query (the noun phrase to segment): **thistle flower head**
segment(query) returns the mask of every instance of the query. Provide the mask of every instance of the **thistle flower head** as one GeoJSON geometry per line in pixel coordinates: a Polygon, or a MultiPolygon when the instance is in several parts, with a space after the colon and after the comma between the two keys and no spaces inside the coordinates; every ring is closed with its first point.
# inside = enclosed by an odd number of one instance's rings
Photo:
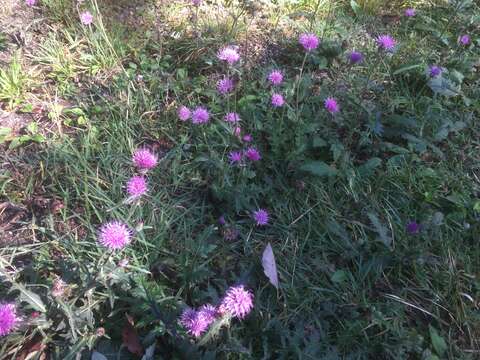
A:
{"type": "Polygon", "coordinates": [[[224,313],[224,312],[228,313],[232,316],[237,318],[242,319],[252,310],[253,306],[253,300],[254,296],[251,292],[245,289],[244,285],[237,285],[239,286],[230,287],[227,291],[220,305],[220,312],[224,313]]]}
{"type": "Polygon", "coordinates": [[[428,69],[428,73],[429,77],[435,78],[436,77],[442,74],[442,68],[438,66],[434,65],[430,65],[428,69]]]}
{"type": "Polygon", "coordinates": [[[386,34],[387,35],[380,35],[376,40],[378,47],[386,51],[393,51],[396,45],[396,40],[392,37],[390,35],[386,34]]]}
{"type": "Polygon", "coordinates": [[[280,85],[283,81],[283,74],[278,70],[272,70],[269,74],[267,78],[269,82],[273,85],[280,85]]]}
{"type": "Polygon", "coordinates": [[[416,14],[416,10],[413,8],[407,8],[404,13],[406,17],[414,17],[416,14]]]}
{"type": "Polygon", "coordinates": [[[229,160],[232,165],[240,163],[242,160],[243,156],[242,152],[238,151],[231,151],[228,156],[229,160]]]}
{"type": "Polygon", "coordinates": [[[11,303],[6,303],[4,304],[0,304],[0,336],[4,336],[12,332],[19,319],[17,318],[15,305],[11,303]]]}
{"type": "Polygon", "coordinates": [[[158,162],[157,156],[154,154],[149,150],[145,148],[140,148],[135,151],[133,155],[132,160],[135,166],[139,169],[144,170],[148,170],[154,168],[157,164],[157,160],[158,162]]]}
{"type": "Polygon", "coordinates": [[[240,56],[237,50],[237,47],[232,46],[229,46],[225,47],[220,50],[219,51],[217,55],[218,59],[219,59],[226,62],[230,65],[232,65],[238,61],[240,60],[240,56]]]}
{"type": "Polygon", "coordinates": [[[281,94],[275,93],[273,93],[271,99],[271,103],[273,107],[281,107],[283,106],[285,102],[283,97],[281,94]]]}
{"type": "Polygon", "coordinates": [[[93,16],[88,10],[86,11],[81,13],[80,16],[80,20],[83,25],[90,25],[93,21],[93,16]]]}
{"type": "Polygon", "coordinates": [[[363,58],[363,54],[361,52],[353,51],[350,54],[349,52],[348,58],[351,64],[357,64],[362,62],[364,57],[363,58]]]}
{"type": "Polygon", "coordinates": [[[335,98],[329,97],[325,100],[324,106],[325,104],[325,109],[332,114],[339,112],[339,107],[338,103],[335,98]]]}
{"type": "Polygon", "coordinates": [[[218,81],[217,84],[217,90],[221,95],[225,95],[231,92],[234,88],[234,82],[230,79],[226,77],[224,77],[224,78],[218,81]]]}
{"type": "Polygon", "coordinates": [[[142,176],[133,176],[127,183],[127,192],[131,197],[135,198],[139,197],[143,195],[147,192],[147,183],[144,177],[142,176]]]}
{"type": "Polygon", "coordinates": [[[214,322],[218,315],[216,307],[210,304],[204,304],[199,308],[198,312],[198,316],[201,316],[208,325],[207,326],[214,322]]]}
{"type": "Polygon", "coordinates": [[[190,109],[185,106],[181,106],[178,110],[177,112],[178,116],[181,121],[186,121],[190,118],[191,114],[191,113],[190,109]]]}
{"type": "Polygon", "coordinates": [[[462,45],[466,46],[470,44],[471,40],[469,35],[467,34],[463,34],[465,35],[461,35],[459,39],[459,43],[462,45]]]}
{"type": "Polygon", "coordinates": [[[195,109],[191,115],[192,123],[197,124],[203,124],[208,122],[210,117],[210,115],[207,109],[203,107],[200,106],[196,108],[195,109]]]}
{"type": "Polygon", "coordinates": [[[224,118],[224,119],[226,122],[235,123],[239,122],[241,120],[239,114],[238,114],[234,112],[229,112],[231,113],[226,114],[224,118]]]}
{"type": "Polygon", "coordinates": [[[245,142],[251,142],[253,139],[251,134],[245,134],[242,139],[245,142]]]}
{"type": "Polygon", "coordinates": [[[32,7],[30,6],[34,6],[36,4],[37,0],[25,0],[26,5],[32,7]]]}
{"type": "Polygon", "coordinates": [[[103,225],[100,229],[98,239],[99,243],[104,246],[112,250],[116,250],[121,249],[130,243],[132,235],[131,231],[126,224],[120,221],[112,221],[103,225]]]}
{"type": "Polygon", "coordinates": [[[299,38],[299,42],[307,52],[314,50],[318,47],[319,43],[319,39],[318,38],[315,34],[311,33],[302,33],[299,38]]]}
{"type": "Polygon", "coordinates": [[[196,6],[200,6],[202,2],[202,0],[192,0],[192,5],[196,6]]]}
{"type": "Polygon", "coordinates": [[[406,226],[406,230],[408,234],[413,235],[420,233],[421,227],[421,225],[415,221],[410,221],[406,226]]]}
{"type": "Polygon", "coordinates": [[[205,332],[212,321],[210,321],[210,316],[205,312],[196,311],[192,309],[188,308],[183,311],[183,312],[180,318],[180,323],[187,331],[191,335],[195,337],[199,337],[205,332]]]}
{"type": "Polygon", "coordinates": [[[245,151],[244,155],[251,161],[255,161],[254,162],[261,160],[261,156],[259,151],[255,148],[254,147],[250,147],[245,151]]]}
{"type": "Polygon", "coordinates": [[[268,224],[269,220],[269,216],[268,212],[264,209],[259,209],[253,212],[253,218],[258,226],[263,226],[268,224]]]}

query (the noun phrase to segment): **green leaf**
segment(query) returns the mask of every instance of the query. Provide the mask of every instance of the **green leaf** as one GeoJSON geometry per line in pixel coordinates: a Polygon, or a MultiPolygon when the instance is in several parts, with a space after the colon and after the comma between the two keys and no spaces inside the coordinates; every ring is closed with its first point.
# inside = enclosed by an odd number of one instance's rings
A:
{"type": "Polygon", "coordinates": [[[376,214],[372,213],[368,213],[367,215],[369,218],[374,228],[378,235],[378,239],[384,243],[387,247],[391,247],[392,239],[390,235],[389,229],[384,225],[382,223],[376,214]]]}
{"type": "Polygon", "coordinates": [[[361,176],[368,176],[374,173],[375,169],[381,165],[383,161],[379,158],[375,157],[370,159],[366,162],[365,163],[358,167],[358,171],[361,176]]]}
{"type": "Polygon", "coordinates": [[[338,270],[334,272],[331,277],[331,281],[335,283],[341,283],[347,280],[348,278],[348,272],[347,272],[343,270],[338,270]]]}
{"type": "Polygon", "coordinates": [[[12,283],[12,288],[20,291],[20,297],[21,301],[24,301],[31,305],[33,309],[34,309],[41,312],[46,312],[46,307],[40,297],[36,294],[31,291],[26,289],[26,287],[21,284],[13,282],[12,283]]]}
{"type": "Polygon", "coordinates": [[[414,64],[412,65],[407,65],[403,66],[400,68],[393,72],[393,75],[397,75],[423,66],[422,64],[414,64]]]}
{"type": "Polygon", "coordinates": [[[36,134],[38,131],[38,126],[36,122],[31,122],[27,125],[26,129],[32,134],[36,134]]]}
{"type": "Polygon", "coordinates": [[[441,356],[444,354],[447,349],[447,345],[445,341],[438,333],[438,332],[433,326],[429,325],[429,330],[433,348],[438,355],[441,356]]]}
{"type": "Polygon", "coordinates": [[[450,80],[439,76],[440,77],[433,78],[428,81],[428,85],[430,88],[434,93],[442,95],[442,96],[451,97],[455,96],[460,95],[461,91],[459,86],[455,86],[450,80]]]}
{"type": "Polygon", "coordinates": [[[354,0],[351,0],[350,3],[350,5],[352,9],[356,16],[358,16],[362,13],[362,9],[360,5],[354,0]]]}
{"type": "Polygon", "coordinates": [[[333,168],[327,164],[321,161],[313,161],[305,163],[300,167],[300,171],[304,171],[317,176],[326,176],[330,177],[338,175],[337,174],[337,170],[333,168]]]}
{"type": "Polygon", "coordinates": [[[8,141],[9,138],[11,134],[12,130],[11,128],[7,127],[0,127],[0,144],[4,143],[4,142],[8,141]]]}

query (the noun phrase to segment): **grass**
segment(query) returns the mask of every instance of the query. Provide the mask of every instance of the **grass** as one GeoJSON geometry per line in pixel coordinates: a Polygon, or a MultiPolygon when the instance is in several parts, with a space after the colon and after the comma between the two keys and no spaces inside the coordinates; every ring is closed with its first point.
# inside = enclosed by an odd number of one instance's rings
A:
{"type": "MultiPolygon", "coordinates": [[[[132,344],[139,341],[143,349],[154,347],[156,359],[475,359],[480,351],[478,310],[480,250],[478,243],[480,200],[478,140],[478,76],[473,65],[478,56],[478,30],[470,22],[480,13],[477,5],[418,3],[417,18],[386,23],[374,13],[401,14],[372,1],[356,2],[370,10],[355,15],[349,3],[307,2],[257,10],[255,17],[241,4],[222,3],[217,7],[201,6],[196,24],[191,10],[174,3],[156,8],[146,2],[144,22],[139,29],[115,29],[117,9],[101,3],[95,15],[109,20],[105,26],[70,26],[60,33],[50,33],[32,58],[59,94],[74,105],[51,116],[61,131],[44,144],[31,144],[0,155],[4,164],[15,162],[18,175],[6,166],[0,175],[2,201],[25,205],[32,222],[18,224],[18,229],[27,230],[36,241],[28,245],[0,248],[5,300],[15,302],[26,324],[1,340],[0,357],[14,359],[23,354],[48,352],[32,345],[45,344],[52,359],[91,358],[94,350],[109,358],[134,359],[132,344]],[[218,303],[227,287],[243,282],[255,295],[255,308],[243,321],[233,320],[219,331],[212,329],[203,340],[190,338],[176,321],[184,306],[198,307],[207,302],[218,303]],[[148,173],[149,193],[138,202],[126,203],[125,183],[135,173],[130,158],[138,146],[147,146],[160,155],[159,165],[148,173]],[[222,119],[226,111],[240,112],[244,133],[251,133],[263,159],[259,163],[241,167],[229,166],[227,154],[244,146],[222,119]],[[239,43],[244,63],[227,72],[238,81],[237,91],[228,100],[215,92],[215,84],[225,71],[214,55],[224,43],[239,43]],[[112,219],[124,220],[135,231],[134,242],[118,253],[109,252],[97,244],[98,226],[112,219]],[[269,103],[271,90],[264,80],[269,69],[279,67],[284,71],[286,107],[272,110],[269,103]],[[176,110],[180,104],[191,107],[207,105],[213,118],[207,126],[197,126],[177,120],[176,110]],[[296,44],[298,32],[310,29],[324,38],[319,50],[308,56],[299,78],[303,55],[296,44]],[[267,281],[260,260],[267,243],[273,246],[280,282],[278,291],[267,281]],[[379,55],[372,39],[382,33],[391,33],[400,44],[395,55],[379,55]],[[440,89],[425,76],[426,66],[435,62],[445,68],[440,89]],[[258,227],[251,222],[252,210],[266,207],[271,216],[270,226],[258,227]],[[332,95],[340,101],[341,113],[333,117],[324,111],[323,100],[332,95]],[[350,49],[362,50],[366,61],[353,67],[344,60],[350,49]],[[467,49],[456,45],[457,34],[470,32],[474,44],[467,49]],[[63,296],[52,296],[52,288],[59,277],[67,284],[63,296]],[[419,234],[409,234],[405,226],[412,220],[422,225],[419,234]],[[306,16],[291,17],[292,11],[310,11],[306,16]],[[134,332],[125,317],[126,312],[134,319],[134,332]],[[236,240],[225,239],[231,232],[239,232],[236,240]],[[156,17],[163,20],[162,30],[155,27],[156,17]],[[453,15],[448,19],[442,15],[447,8],[453,15]],[[223,214],[226,226],[217,222],[223,214]],[[232,17],[216,17],[231,12],[232,17]]],[[[25,80],[7,81],[2,100],[10,109],[24,104],[25,80]]],[[[70,2],[48,0],[50,25],[74,18],[75,11],[70,2]]],[[[18,79],[25,74],[12,64],[4,79],[18,79]]]]}

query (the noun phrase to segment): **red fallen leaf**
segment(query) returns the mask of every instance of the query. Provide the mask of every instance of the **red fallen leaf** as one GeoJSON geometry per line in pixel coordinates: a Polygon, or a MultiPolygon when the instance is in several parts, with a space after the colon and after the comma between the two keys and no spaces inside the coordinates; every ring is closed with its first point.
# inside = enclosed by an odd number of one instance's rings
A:
{"type": "Polygon", "coordinates": [[[24,360],[31,357],[30,356],[30,355],[37,352],[42,352],[42,356],[43,354],[43,350],[45,349],[46,345],[42,343],[42,339],[39,337],[35,337],[26,343],[23,347],[20,353],[17,355],[16,360],[24,360]]]}
{"type": "Polygon", "coordinates": [[[122,337],[123,343],[131,353],[139,356],[143,356],[144,351],[139,339],[138,335],[133,325],[133,318],[126,313],[127,322],[126,320],[124,327],[122,331],[122,337]]]}

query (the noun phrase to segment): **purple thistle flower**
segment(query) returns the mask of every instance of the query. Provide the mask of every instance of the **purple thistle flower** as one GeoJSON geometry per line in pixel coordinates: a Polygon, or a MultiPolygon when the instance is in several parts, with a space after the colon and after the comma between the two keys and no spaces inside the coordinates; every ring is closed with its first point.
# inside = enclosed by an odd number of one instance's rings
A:
{"type": "Polygon", "coordinates": [[[303,33],[305,34],[301,34],[299,38],[299,42],[307,52],[309,52],[317,48],[319,44],[319,40],[317,36],[315,34],[311,33],[303,33]]]}
{"type": "Polygon", "coordinates": [[[134,176],[128,181],[127,186],[127,192],[131,197],[136,198],[141,196],[147,192],[147,184],[145,178],[141,176],[134,176]]]}
{"type": "Polygon", "coordinates": [[[281,94],[275,93],[273,93],[271,99],[271,103],[273,107],[281,107],[283,106],[285,102],[283,97],[281,94]]]}
{"type": "Polygon", "coordinates": [[[251,135],[252,134],[245,134],[242,139],[245,142],[251,142],[253,139],[251,135]]]}
{"type": "Polygon", "coordinates": [[[273,85],[280,85],[283,81],[283,75],[280,71],[276,70],[274,70],[270,72],[267,78],[269,82],[273,85]]]}
{"type": "Polygon", "coordinates": [[[238,151],[233,151],[228,154],[229,160],[232,165],[240,163],[242,160],[243,156],[242,152],[238,151]]]}
{"type": "Polygon", "coordinates": [[[31,7],[35,5],[37,1],[38,0],[25,0],[26,5],[31,7]]]}
{"type": "Polygon", "coordinates": [[[80,14],[80,20],[83,25],[90,25],[93,21],[93,16],[88,10],[80,14]]]}
{"type": "Polygon", "coordinates": [[[396,40],[392,37],[389,35],[381,35],[376,39],[377,45],[378,45],[380,49],[382,49],[386,51],[393,51],[396,45],[396,40]]]}
{"type": "Polygon", "coordinates": [[[362,53],[356,51],[352,51],[348,56],[348,58],[351,64],[357,64],[362,62],[364,57],[362,53]]]}
{"type": "Polygon", "coordinates": [[[154,154],[149,150],[144,148],[140,148],[135,151],[133,155],[132,160],[135,166],[140,169],[143,170],[148,170],[154,168],[157,164],[157,160],[158,162],[157,156],[154,154]]]}
{"type": "Polygon", "coordinates": [[[193,112],[191,116],[192,120],[192,123],[197,124],[203,124],[208,122],[210,117],[208,110],[205,108],[200,106],[196,108],[193,112]]]}
{"type": "Polygon", "coordinates": [[[14,304],[10,303],[0,304],[0,336],[5,336],[12,332],[19,319],[16,314],[16,309],[14,304]]]}
{"type": "Polygon", "coordinates": [[[198,312],[198,316],[201,316],[208,325],[206,326],[208,326],[213,322],[214,322],[218,315],[216,307],[210,304],[204,304],[199,308],[198,312]]]}
{"type": "Polygon", "coordinates": [[[112,221],[105,224],[100,228],[99,235],[99,239],[100,244],[112,250],[116,250],[121,249],[130,243],[132,235],[131,231],[126,224],[120,221],[112,221]]]}
{"type": "Polygon", "coordinates": [[[178,110],[178,116],[181,121],[186,121],[190,118],[191,114],[191,113],[190,109],[185,106],[181,106],[178,110]]]}
{"type": "Polygon", "coordinates": [[[259,152],[256,148],[252,147],[249,147],[245,152],[245,156],[250,160],[255,162],[260,160],[261,158],[261,156],[259,152]]]}
{"type": "Polygon", "coordinates": [[[459,41],[460,44],[466,46],[470,44],[471,40],[469,35],[467,34],[463,34],[465,35],[460,36],[459,41]]]}
{"type": "Polygon", "coordinates": [[[257,225],[259,226],[263,226],[268,224],[269,220],[269,215],[267,211],[263,209],[259,209],[253,212],[253,217],[256,222],[257,225]]]}
{"type": "Polygon", "coordinates": [[[217,55],[218,59],[219,59],[226,62],[230,65],[232,65],[238,61],[239,61],[240,57],[239,53],[238,55],[237,47],[232,46],[228,46],[223,48],[219,51],[217,55]]]}
{"type": "Polygon", "coordinates": [[[205,313],[201,313],[192,309],[188,308],[183,311],[183,312],[180,318],[180,324],[186,328],[187,332],[191,335],[195,337],[200,337],[207,329],[211,322],[209,323],[210,318],[206,318],[205,313]]]}
{"type": "Polygon", "coordinates": [[[192,5],[196,6],[200,6],[202,2],[202,0],[192,0],[192,5]]]}
{"type": "Polygon", "coordinates": [[[406,230],[408,234],[413,235],[420,233],[421,227],[422,226],[415,221],[410,221],[406,226],[406,230]]]}
{"type": "Polygon", "coordinates": [[[244,285],[238,285],[240,286],[231,287],[228,289],[220,305],[219,309],[221,313],[228,313],[232,316],[237,318],[242,319],[252,310],[253,306],[253,299],[254,297],[252,293],[244,288],[244,285]]]}
{"type": "Polygon", "coordinates": [[[326,110],[332,114],[339,112],[339,107],[338,103],[335,98],[329,97],[325,100],[325,101],[324,105],[326,110]]]}
{"type": "Polygon", "coordinates": [[[225,216],[223,215],[221,215],[218,220],[218,223],[221,225],[225,225],[226,223],[225,216]]]}
{"type": "Polygon", "coordinates": [[[239,114],[238,114],[234,112],[229,112],[231,113],[226,114],[224,118],[224,121],[232,123],[236,123],[240,121],[241,120],[239,114]]]}
{"type": "Polygon", "coordinates": [[[430,65],[428,71],[429,76],[433,78],[437,77],[437,76],[441,75],[442,71],[442,68],[438,66],[434,65],[430,65]]]}
{"type": "Polygon", "coordinates": [[[416,14],[416,10],[412,8],[407,8],[404,13],[406,17],[414,17],[416,14]]]}
{"type": "Polygon", "coordinates": [[[234,82],[230,79],[226,77],[224,77],[224,78],[218,81],[217,84],[217,89],[220,94],[225,95],[231,92],[234,88],[234,82]]]}

